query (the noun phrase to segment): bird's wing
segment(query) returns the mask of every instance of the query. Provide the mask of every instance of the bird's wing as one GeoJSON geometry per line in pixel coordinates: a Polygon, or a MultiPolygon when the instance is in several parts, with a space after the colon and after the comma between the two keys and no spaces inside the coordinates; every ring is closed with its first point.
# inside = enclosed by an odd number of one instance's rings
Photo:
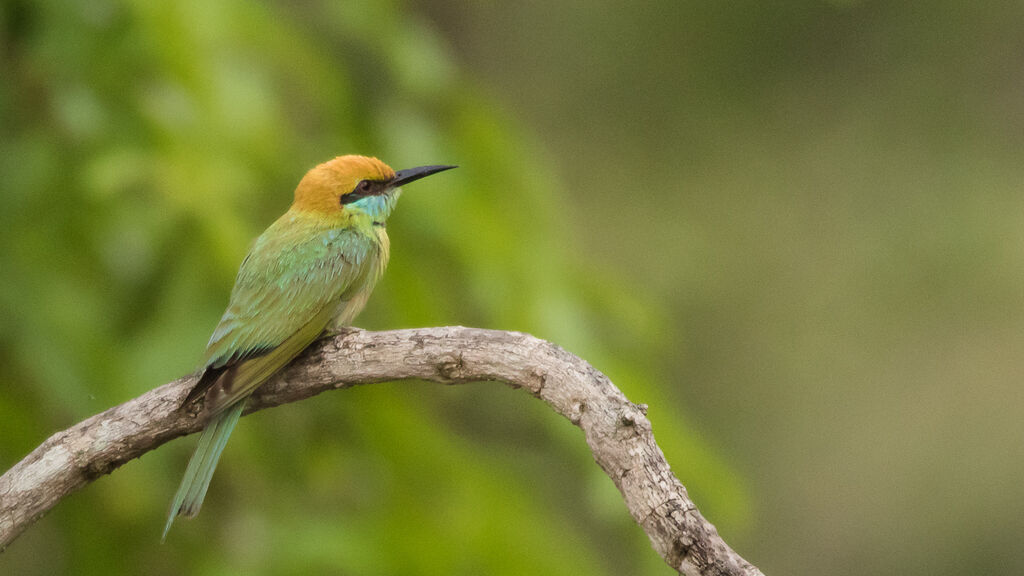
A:
{"type": "Polygon", "coordinates": [[[371,268],[376,249],[371,239],[353,230],[331,230],[323,231],[272,229],[259,238],[240,268],[228,307],[214,332],[207,349],[206,371],[189,396],[186,403],[206,394],[205,410],[212,414],[220,412],[248,395],[296,356],[323,332],[340,306],[359,295],[371,268]]]}

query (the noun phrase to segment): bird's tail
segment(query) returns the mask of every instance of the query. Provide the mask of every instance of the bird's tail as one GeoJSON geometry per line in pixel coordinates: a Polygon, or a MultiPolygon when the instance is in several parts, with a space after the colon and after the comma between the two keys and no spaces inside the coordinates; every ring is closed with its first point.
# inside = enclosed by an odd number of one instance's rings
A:
{"type": "Polygon", "coordinates": [[[175,518],[180,515],[191,518],[198,514],[218,461],[230,435],[239,419],[245,404],[244,399],[213,418],[201,434],[197,447],[188,465],[183,479],[173,499],[161,540],[165,538],[175,518]]]}

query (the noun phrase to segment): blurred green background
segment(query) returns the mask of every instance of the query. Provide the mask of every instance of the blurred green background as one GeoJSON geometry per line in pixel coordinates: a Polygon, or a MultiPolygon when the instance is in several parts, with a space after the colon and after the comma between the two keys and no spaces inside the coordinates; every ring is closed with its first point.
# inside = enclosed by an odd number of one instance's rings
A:
{"type": "MultiPolygon", "coordinates": [[[[734,547],[768,574],[1019,574],[1024,572],[1024,309],[1024,67],[1024,5],[998,2],[582,2],[293,2],[84,0],[70,3],[4,1],[0,16],[0,468],[6,469],[58,429],[195,369],[251,239],[284,210],[303,171],[340,153],[376,154],[394,167],[453,162],[462,168],[408,190],[390,224],[392,265],[358,324],[370,329],[456,324],[527,331],[556,342],[605,371],[633,401],[648,403],[657,438],[696,502],[734,547]]],[[[404,381],[333,393],[245,418],[232,438],[199,519],[178,523],[163,546],[158,533],[195,439],[179,439],[68,497],[0,556],[0,572],[14,574],[670,574],[592,459],[579,431],[527,395],[492,383],[452,388],[404,381]]]]}

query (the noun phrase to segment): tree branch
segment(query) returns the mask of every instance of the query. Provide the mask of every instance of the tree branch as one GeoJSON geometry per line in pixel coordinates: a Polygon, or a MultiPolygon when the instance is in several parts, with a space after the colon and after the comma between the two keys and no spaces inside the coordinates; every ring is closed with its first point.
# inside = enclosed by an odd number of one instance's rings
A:
{"type": "MultiPolygon", "coordinates": [[[[301,400],[327,390],[398,379],[419,379],[451,384],[479,381],[500,381],[527,390],[581,429],[596,461],[619,489],[633,518],[648,535],[656,552],[674,569],[683,575],[761,575],[759,570],[741,558],[721,539],[713,525],[703,518],[673,473],[654,439],[644,405],[631,404],[607,377],[583,360],[550,343],[525,334],[458,327],[448,327],[375,332],[355,331],[316,342],[284,371],[258,390],[249,402],[247,412],[301,400]]],[[[162,386],[57,433],[0,477],[0,551],[66,495],[174,438],[200,430],[203,420],[177,409],[196,380],[194,374],[162,386]]]]}

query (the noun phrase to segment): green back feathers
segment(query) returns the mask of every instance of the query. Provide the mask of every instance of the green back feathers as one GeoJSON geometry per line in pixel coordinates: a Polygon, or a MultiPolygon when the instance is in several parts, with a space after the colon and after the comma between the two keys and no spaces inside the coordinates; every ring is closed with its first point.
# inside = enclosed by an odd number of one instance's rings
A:
{"type": "Polygon", "coordinates": [[[326,228],[320,220],[290,211],[259,237],[240,268],[228,307],[214,331],[207,349],[207,365],[211,372],[196,388],[191,397],[207,393],[206,411],[216,413],[249,394],[290,361],[319,336],[347,301],[372,289],[383,251],[376,237],[367,235],[358,228],[340,229],[326,228]]]}
{"type": "Polygon", "coordinates": [[[200,509],[219,457],[244,407],[245,399],[317,338],[340,313],[344,322],[351,321],[365,302],[386,262],[386,237],[360,227],[341,229],[326,227],[322,220],[290,211],[259,237],[241,266],[229,304],[208,345],[206,369],[185,403],[205,395],[204,411],[212,416],[186,471],[185,476],[174,498],[164,532],[165,537],[176,515],[194,516],[200,509]]]}
{"type": "Polygon", "coordinates": [[[216,367],[224,366],[252,351],[279,345],[316,317],[321,310],[362,289],[366,274],[378,252],[375,239],[356,229],[322,229],[315,220],[299,214],[287,213],[259,237],[239,270],[227,309],[213,333],[207,349],[207,364],[216,367]]]}

